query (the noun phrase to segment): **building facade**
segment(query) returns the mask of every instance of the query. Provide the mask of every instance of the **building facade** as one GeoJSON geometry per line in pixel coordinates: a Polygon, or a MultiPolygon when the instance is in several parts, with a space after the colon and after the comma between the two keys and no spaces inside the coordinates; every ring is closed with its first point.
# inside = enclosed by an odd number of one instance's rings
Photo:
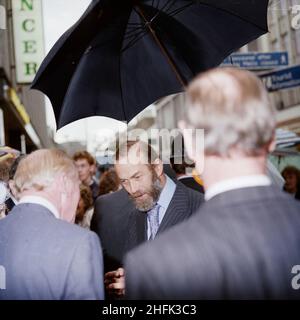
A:
{"type": "MultiPolygon", "coordinates": [[[[47,126],[46,117],[46,110],[44,96],[40,93],[34,90],[30,90],[30,82],[22,83],[17,79],[17,52],[15,49],[17,45],[14,30],[13,11],[13,5],[18,6],[26,12],[26,8],[31,8],[35,2],[31,1],[0,0],[0,6],[5,14],[3,28],[0,29],[0,127],[0,144],[10,146],[28,153],[38,148],[46,147],[50,147],[54,145],[52,135],[47,126]]],[[[24,55],[33,52],[33,42],[28,41],[23,41],[24,45],[24,55]]],[[[32,33],[33,27],[32,18],[23,21],[22,27],[32,33]]],[[[28,70],[30,66],[26,66],[28,70]]]]}

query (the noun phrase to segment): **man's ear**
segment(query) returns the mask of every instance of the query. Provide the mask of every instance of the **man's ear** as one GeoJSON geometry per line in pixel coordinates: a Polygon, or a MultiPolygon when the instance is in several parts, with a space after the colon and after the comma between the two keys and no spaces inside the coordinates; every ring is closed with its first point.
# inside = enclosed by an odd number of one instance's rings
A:
{"type": "Polygon", "coordinates": [[[67,191],[67,183],[69,182],[65,174],[62,173],[62,174],[57,175],[55,178],[55,183],[54,183],[56,187],[57,188],[58,188],[61,194],[65,194],[67,191]]]}
{"type": "Polygon", "coordinates": [[[13,196],[13,197],[17,198],[18,193],[16,188],[15,185],[14,180],[10,179],[8,182],[9,187],[10,191],[13,196]]]}

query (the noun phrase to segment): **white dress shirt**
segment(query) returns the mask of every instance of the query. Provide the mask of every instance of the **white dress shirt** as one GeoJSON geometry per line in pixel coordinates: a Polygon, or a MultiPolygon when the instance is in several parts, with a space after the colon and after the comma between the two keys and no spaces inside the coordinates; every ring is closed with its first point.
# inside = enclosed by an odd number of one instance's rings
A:
{"type": "Polygon", "coordinates": [[[251,175],[249,176],[242,176],[235,178],[224,180],[212,185],[211,187],[206,190],[205,195],[205,201],[209,200],[219,194],[224,192],[242,188],[244,188],[262,186],[270,186],[271,184],[271,180],[265,175],[251,175]]]}
{"type": "Polygon", "coordinates": [[[19,204],[25,203],[29,203],[36,204],[40,205],[46,208],[58,219],[60,218],[59,212],[58,211],[54,205],[51,202],[44,198],[39,196],[25,196],[20,199],[19,204]]]}

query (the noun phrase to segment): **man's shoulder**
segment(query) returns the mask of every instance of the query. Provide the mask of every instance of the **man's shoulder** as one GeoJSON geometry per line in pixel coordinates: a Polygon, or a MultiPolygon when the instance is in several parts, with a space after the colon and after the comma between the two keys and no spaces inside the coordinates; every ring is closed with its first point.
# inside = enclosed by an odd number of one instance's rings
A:
{"type": "MultiPolygon", "coordinates": [[[[216,199],[217,201],[210,200],[203,203],[195,212],[191,218],[174,227],[170,230],[161,235],[158,239],[150,244],[145,244],[148,248],[148,252],[161,251],[165,245],[167,248],[184,246],[184,242],[192,243],[194,238],[200,238],[204,240],[212,237],[216,234],[210,230],[221,230],[225,223],[229,228],[234,224],[241,224],[244,228],[248,228],[246,221],[253,221],[254,225],[262,225],[260,217],[263,210],[265,214],[264,223],[273,223],[274,219],[274,215],[277,215],[276,223],[286,219],[292,227],[294,221],[300,224],[300,202],[296,200],[276,187],[262,187],[249,190],[241,189],[244,194],[248,194],[250,198],[240,197],[244,200],[238,201],[234,196],[237,192],[224,193],[227,202],[216,199]],[[244,217],[248,217],[245,221],[244,217]]],[[[144,248],[137,248],[136,253],[142,255],[144,248]]]]}
{"type": "Polygon", "coordinates": [[[227,207],[239,207],[259,206],[269,208],[267,207],[286,206],[286,205],[290,208],[295,207],[299,207],[300,203],[299,203],[287,194],[275,186],[259,186],[255,187],[240,188],[228,191],[218,194],[208,201],[207,202],[207,207],[210,208],[216,209],[216,207],[222,207],[223,209],[227,207]]]}
{"type": "Polygon", "coordinates": [[[70,223],[66,221],[59,219],[53,218],[55,219],[51,219],[51,223],[48,224],[48,228],[53,230],[53,236],[55,236],[57,240],[55,241],[63,241],[67,244],[68,242],[71,246],[72,242],[75,246],[75,244],[79,245],[86,241],[89,241],[97,239],[98,242],[100,240],[99,239],[96,234],[92,231],[86,229],[73,223],[70,223]]]}
{"type": "Polygon", "coordinates": [[[197,182],[195,180],[192,176],[187,176],[189,177],[185,177],[179,180],[182,183],[187,187],[203,194],[204,194],[204,189],[202,185],[201,185],[197,182]]]}
{"type": "Polygon", "coordinates": [[[132,202],[127,193],[124,189],[121,189],[121,190],[111,193],[104,195],[98,197],[95,203],[95,214],[111,215],[112,214],[120,211],[124,212],[124,209],[128,208],[128,210],[133,210],[134,208],[133,202],[132,202]]]}
{"type": "Polygon", "coordinates": [[[178,181],[176,184],[176,188],[175,190],[174,197],[184,197],[193,203],[200,204],[203,202],[204,202],[204,196],[203,194],[184,185],[182,182],[178,181]]]}
{"type": "Polygon", "coordinates": [[[95,236],[94,232],[91,231],[81,227],[75,224],[64,221],[56,218],[52,226],[56,228],[56,230],[61,231],[61,235],[66,234],[64,235],[68,234],[72,235],[73,239],[76,238],[88,238],[93,237],[95,236]]]}
{"type": "Polygon", "coordinates": [[[129,199],[128,195],[124,189],[122,189],[111,193],[105,194],[98,197],[95,203],[96,205],[103,204],[110,204],[115,202],[116,201],[125,201],[129,200],[129,199]]]}
{"type": "Polygon", "coordinates": [[[9,215],[5,218],[7,222],[7,228],[19,226],[20,228],[20,232],[26,232],[26,229],[31,232],[34,228],[37,230],[36,235],[42,236],[46,237],[48,235],[55,241],[61,241],[68,242],[70,238],[74,240],[79,239],[93,237],[93,232],[87,230],[72,223],[67,222],[61,219],[56,218],[48,209],[42,206],[34,204],[26,204],[26,206],[20,204],[15,206],[9,215]]]}

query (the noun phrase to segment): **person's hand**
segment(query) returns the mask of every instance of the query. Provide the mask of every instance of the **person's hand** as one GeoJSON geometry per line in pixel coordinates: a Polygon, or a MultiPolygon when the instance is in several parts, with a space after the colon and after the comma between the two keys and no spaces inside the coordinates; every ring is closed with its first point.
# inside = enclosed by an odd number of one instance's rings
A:
{"type": "Polygon", "coordinates": [[[119,298],[124,296],[125,292],[125,272],[123,268],[122,268],[117,269],[117,270],[109,272],[106,273],[104,279],[104,283],[109,295],[119,298]]]}

